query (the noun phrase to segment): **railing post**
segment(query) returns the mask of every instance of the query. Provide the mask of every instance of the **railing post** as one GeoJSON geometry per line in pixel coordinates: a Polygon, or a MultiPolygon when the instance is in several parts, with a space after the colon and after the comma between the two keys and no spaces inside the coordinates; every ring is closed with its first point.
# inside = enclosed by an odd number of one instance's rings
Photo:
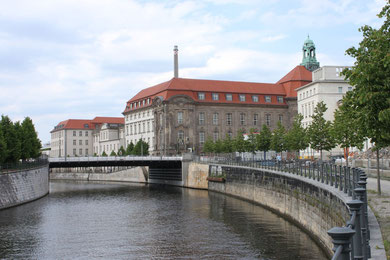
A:
{"type": "Polygon", "coordinates": [[[352,222],[347,224],[353,225],[352,226],[355,232],[355,234],[352,239],[353,243],[353,249],[352,254],[354,258],[352,259],[363,259],[363,253],[364,247],[362,241],[363,241],[362,237],[362,233],[361,212],[362,214],[361,208],[363,204],[364,203],[360,200],[352,200],[347,202],[348,207],[349,206],[351,213],[350,213],[352,220],[352,222]]]}
{"type": "Polygon", "coordinates": [[[342,192],[347,193],[347,187],[348,189],[347,182],[347,167],[345,166],[343,166],[344,178],[344,191],[342,192]]]}
{"type": "MultiPolygon", "coordinates": [[[[366,205],[363,205],[362,213],[360,217],[361,219],[362,240],[363,242],[362,246],[363,248],[363,253],[364,259],[366,259],[370,258],[371,254],[371,250],[369,244],[369,239],[367,229],[368,231],[368,224],[367,220],[365,216],[365,209],[366,205]]],[[[359,187],[354,190],[358,199],[362,201],[364,204],[364,196],[366,192],[367,191],[363,188],[359,187]]]]}
{"type": "Polygon", "coordinates": [[[355,233],[355,231],[348,227],[334,227],[331,229],[327,231],[328,235],[331,236],[333,244],[334,244],[333,251],[335,252],[334,259],[341,260],[349,260],[350,256],[351,246],[350,247],[352,237],[355,233]]]}
{"type": "Polygon", "coordinates": [[[335,179],[335,186],[334,186],[337,190],[338,186],[338,182],[337,169],[337,165],[334,165],[335,179]]]}
{"type": "Polygon", "coordinates": [[[349,167],[347,168],[347,172],[348,188],[348,196],[352,196],[352,190],[351,183],[352,185],[351,176],[351,168],[349,167]]]}
{"type": "Polygon", "coordinates": [[[320,170],[321,174],[321,183],[324,183],[324,163],[321,162],[321,172],[320,170]]]}
{"type": "Polygon", "coordinates": [[[341,191],[343,190],[342,175],[342,167],[340,164],[338,168],[339,168],[339,190],[341,191]]]}

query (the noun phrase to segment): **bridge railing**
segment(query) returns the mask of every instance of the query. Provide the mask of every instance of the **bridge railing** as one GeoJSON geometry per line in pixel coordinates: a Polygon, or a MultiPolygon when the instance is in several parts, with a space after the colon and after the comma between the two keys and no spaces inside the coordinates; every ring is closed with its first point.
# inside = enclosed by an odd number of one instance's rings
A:
{"type": "Polygon", "coordinates": [[[49,158],[50,163],[51,162],[89,162],[87,161],[95,162],[104,161],[102,162],[109,161],[158,161],[162,160],[167,161],[173,161],[182,160],[182,156],[105,156],[103,157],[65,157],[67,158],[61,157],[53,157],[49,158]]]}
{"type": "Polygon", "coordinates": [[[332,259],[367,259],[371,257],[371,252],[369,243],[370,237],[370,233],[368,223],[368,208],[366,186],[367,175],[360,168],[354,168],[338,165],[328,162],[322,162],[306,160],[256,160],[228,157],[221,157],[217,156],[209,157],[202,156],[194,158],[196,162],[209,164],[224,165],[240,166],[271,170],[272,171],[286,172],[304,177],[331,186],[352,197],[352,200],[347,202],[351,216],[344,227],[336,227],[329,230],[328,233],[332,238],[334,245],[333,250],[335,253],[332,259]]]}
{"type": "Polygon", "coordinates": [[[0,173],[8,173],[18,171],[31,169],[46,165],[48,164],[48,160],[46,159],[38,158],[36,159],[31,159],[26,161],[22,161],[14,163],[6,163],[0,164],[0,173]]]}

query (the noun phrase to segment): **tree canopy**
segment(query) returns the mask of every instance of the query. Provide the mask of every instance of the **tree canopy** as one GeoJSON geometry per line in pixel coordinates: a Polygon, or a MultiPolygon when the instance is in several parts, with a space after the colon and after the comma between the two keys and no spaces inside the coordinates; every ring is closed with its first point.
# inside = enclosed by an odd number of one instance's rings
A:
{"type": "Polygon", "coordinates": [[[291,151],[295,151],[299,154],[299,150],[303,150],[307,148],[308,147],[308,143],[307,132],[305,128],[302,125],[303,116],[299,113],[294,119],[293,125],[286,135],[286,140],[287,150],[291,151]]]}
{"type": "Polygon", "coordinates": [[[320,151],[320,158],[322,161],[322,151],[324,150],[328,151],[335,147],[335,141],[332,134],[332,122],[325,120],[324,115],[327,109],[326,105],[321,100],[316,106],[314,110],[314,114],[312,117],[312,121],[307,130],[309,141],[311,148],[315,149],[320,151]]]}

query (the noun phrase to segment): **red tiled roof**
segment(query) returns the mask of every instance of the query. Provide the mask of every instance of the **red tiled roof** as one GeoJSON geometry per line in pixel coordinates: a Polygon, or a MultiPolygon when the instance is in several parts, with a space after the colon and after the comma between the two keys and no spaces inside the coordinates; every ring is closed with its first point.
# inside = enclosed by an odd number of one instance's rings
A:
{"type": "Polygon", "coordinates": [[[312,73],[303,66],[299,65],[300,66],[297,66],[276,83],[278,84],[282,84],[285,90],[286,97],[296,97],[297,95],[296,89],[311,82],[312,82],[312,73]]]}
{"type": "Polygon", "coordinates": [[[57,126],[50,132],[52,132],[64,129],[77,129],[90,130],[95,129],[95,124],[111,123],[114,124],[124,124],[124,118],[122,117],[96,117],[92,120],[88,119],[69,119],[61,122],[57,124],[57,126]],[[84,126],[88,125],[88,127],[84,126]]]}
{"type": "MultiPolygon", "coordinates": [[[[233,101],[226,101],[224,95],[220,95],[219,103],[223,102],[234,103],[243,103],[238,100],[238,94],[246,94],[247,103],[251,103],[250,95],[254,94],[259,95],[272,95],[285,96],[285,88],[280,84],[244,82],[232,81],[206,80],[178,78],[172,78],[171,80],[145,89],[141,91],[128,101],[124,112],[130,111],[129,104],[147,99],[148,98],[152,99],[157,96],[161,96],[165,100],[176,95],[186,95],[198,101],[203,102],[197,99],[197,92],[204,92],[206,96],[204,101],[207,102],[212,101],[211,97],[211,93],[217,93],[222,94],[229,93],[233,94],[233,101]]],[[[265,98],[259,97],[259,102],[255,102],[258,104],[265,103],[261,101],[265,98]]],[[[150,104],[146,103],[143,107],[151,105],[151,101],[150,104]]],[[[271,103],[276,103],[276,96],[275,101],[271,103]]]]}
{"type": "Polygon", "coordinates": [[[51,132],[64,129],[83,129],[87,130],[94,129],[94,127],[91,123],[90,124],[91,120],[85,119],[67,119],[69,120],[62,121],[59,123],[57,125],[51,132]],[[86,129],[85,125],[89,125],[88,126],[86,129]]]}
{"type": "Polygon", "coordinates": [[[292,70],[288,73],[281,79],[276,83],[278,84],[282,84],[291,81],[307,81],[308,83],[312,81],[312,73],[303,66],[299,65],[292,70]]]}
{"type": "Polygon", "coordinates": [[[124,118],[122,117],[95,117],[92,121],[91,119],[91,123],[96,124],[110,123],[113,124],[124,124],[124,118]]]}

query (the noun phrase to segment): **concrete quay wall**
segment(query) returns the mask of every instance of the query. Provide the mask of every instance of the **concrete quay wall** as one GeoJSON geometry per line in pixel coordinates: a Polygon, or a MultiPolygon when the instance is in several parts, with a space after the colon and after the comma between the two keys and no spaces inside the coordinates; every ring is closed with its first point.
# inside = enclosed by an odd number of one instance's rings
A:
{"type": "Polygon", "coordinates": [[[49,169],[47,165],[43,167],[35,168],[33,169],[3,174],[0,174],[0,209],[3,209],[15,206],[35,200],[41,198],[49,193],[49,169]]]}
{"type": "Polygon", "coordinates": [[[209,190],[235,196],[261,205],[276,213],[284,216],[305,230],[331,255],[333,246],[331,239],[327,234],[328,230],[336,226],[344,226],[349,217],[349,212],[346,203],[349,199],[345,194],[334,188],[324,184],[299,176],[287,173],[276,172],[271,170],[267,170],[244,167],[224,166],[209,166],[212,167],[218,167],[218,173],[225,177],[225,182],[209,181],[208,186],[209,190]]]}
{"type": "Polygon", "coordinates": [[[125,182],[148,183],[148,167],[135,167],[129,169],[108,173],[96,173],[90,172],[86,173],[74,172],[58,172],[54,171],[50,173],[50,180],[65,180],[88,181],[104,181],[125,182]]]}

